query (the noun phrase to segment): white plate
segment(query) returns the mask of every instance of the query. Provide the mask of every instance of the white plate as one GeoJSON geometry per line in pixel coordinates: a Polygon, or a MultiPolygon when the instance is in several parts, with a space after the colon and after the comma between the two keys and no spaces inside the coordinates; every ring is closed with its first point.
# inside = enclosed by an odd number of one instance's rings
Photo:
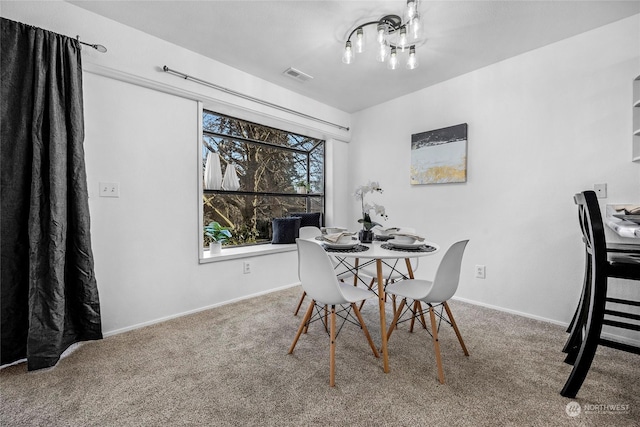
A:
{"type": "Polygon", "coordinates": [[[392,239],[385,242],[390,244],[395,247],[406,249],[414,249],[424,245],[426,244],[424,242],[416,241],[412,243],[403,243],[395,241],[395,239],[392,239]]]}
{"type": "Polygon", "coordinates": [[[332,249],[345,249],[352,248],[359,244],[359,241],[355,240],[351,242],[347,243],[336,243],[330,242],[325,240],[324,243],[326,246],[332,249]]]}

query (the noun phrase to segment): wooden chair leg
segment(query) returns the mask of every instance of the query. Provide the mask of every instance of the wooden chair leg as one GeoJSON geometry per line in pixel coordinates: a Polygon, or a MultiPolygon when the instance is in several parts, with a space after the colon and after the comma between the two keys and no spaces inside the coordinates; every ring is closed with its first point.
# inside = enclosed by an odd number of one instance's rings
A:
{"type": "Polygon", "coordinates": [[[469,354],[463,340],[459,330],[447,302],[444,302],[443,304],[452,326],[461,346],[465,355],[465,356],[469,356],[469,354]]]}
{"type": "Polygon", "coordinates": [[[330,385],[332,388],[335,384],[335,322],[336,318],[335,309],[335,305],[331,305],[330,326],[330,385]]]}
{"type": "Polygon", "coordinates": [[[420,324],[421,323],[423,328],[427,330],[427,326],[426,322],[420,301],[416,300],[415,302],[414,300],[414,312],[417,314],[412,318],[410,326],[410,332],[413,332],[414,322],[419,313],[420,324]]]}
{"type": "Polygon", "coordinates": [[[302,332],[307,329],[307,323],[311,317],[315,303],[315,301],[312,301],[308,308],[295,336],[294,340],[289,349],[288,354],[292,354],[302,332]]]}
{"type": "MultiPolygon", "coordinates": [[[[414,314],[411,319],[410,324],[409,332],[413,333],[413,330],[415,322],[416,315],[414,314]]],[[[413,309],[414,313],[417,313],[419,303],[416,299],[413,304],[413,309]]]]}
{"type": "MultiPolygon", "coordinates": [[[[583,282],[583,287],[580,299],[571,321],[569,325],[566,330],[567,333],[571,333],[574,329],[574,325],[575,325],[579,318],[579,314],[585,298],[585,292],[588,288],[589,282],[588,278],[590,274],[590,261],[591,259],[589,254],[585,249],[585,270],[583,282]]],[[[567,352],[566,349],[567,345],[565,345],[565,349],[563,349],[563,352],[567,352]]]]}
{"type": "Polygon", "coordinates": [[[391,296],[392,302],[393,312],[395,316],[396,309],[397,311],[397,306],[396,295],[393,295],[391,296]]]}
{"type": "Polygon", "coordinates": [[[588,292],[589,298],[589,306],[586,322],[585,334],[576,357],[572,370],[561,392],[562,396],[571,398],[575,398],[583,383],[589,370],[598,346],[603,323],[606,302],[607,288],[607,278],[604,273],[594,274],[594,271],[590,275],[590,284],[588,292]]]}
{"type": "Polygon", "coordinates": [[[567,353],[564,362],[573,365],[578,355],[579,350],[584,337],[584,327],[587,320],[590,300],[591,262],[590,258],[587,253],[587,259],[585,263],[586,267],[583,288],[580,299],[570,326],[569,332],[569,336],[562,350],[563,352],[567,353]]]}
{"type": "Polygon", "coordinates": [[[328,329],[327,331],[328,325],[328,321],[327,323],[328,317],[328,307],[326,304],[324,307],[324,312],[325,320],[324,325],[325,323],[325,331],[328,332],[330,331],[328,329]]]}
{"type": "Polygon", "coordinates": [[[397,328],[397,323],[404,307],[406,303],[406,298],[403,298],[398,309],[395,314],[387,333],[387,341],[388,341],[393,331],[393,330],[397,328]]]}
{"type": "Polygon", "coordinates": [[[355,303],[351,303],[351,305],[358,320],[373,352],[376,358],[380,357],[379,356],[377,349],[374,344],[372,339],[362,317],[360,312],[355,303]]]}
{"type": "Polygon", "coordinates": [[[298,304],[294,313],[294,316],[297,316],[303,302],[306,296],[306,292],[304,290],[298,304]]]}
{"type": "Polygon", "coordinates": [[[438,335],[436,319],[433,307],[429,306],[429,311],[432,329],[432,335],[437,366],[438,372],[438,377],[441,384],[445,383],[444,375],[441,357],[438,335]]]}
{"type": "Polygon", "coordinates": [[[600,337],[601,327],[597,327],[592,320],[590,315],[588,322],[586,335],[582,342],[571,372],[561,392],[562,397],[575,398],[583,383],[589,370],[597,348],[600,337]]]}
{"type": "Polygon", "coordinates": [[[418,301],[418,307],[420,314],[420,319],[423,329],[427,329],[427,326],[426,321],[424,317],[424,312],[422,309],[420,301],[418,301]]]}

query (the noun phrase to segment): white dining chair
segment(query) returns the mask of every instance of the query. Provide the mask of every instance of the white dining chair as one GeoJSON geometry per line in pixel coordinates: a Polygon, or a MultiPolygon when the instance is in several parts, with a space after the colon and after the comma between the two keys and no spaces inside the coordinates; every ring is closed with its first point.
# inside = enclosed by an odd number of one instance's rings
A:
{"type": "MultiPolygon", "coordinates": [[[[322,232],[320,228],[313,226],[304,226],[299,229],[299,238],[307,240],[309,239],[313,239],[322,235],[322,232]]],[[[298,303],[293,316],[297,316],[303,302],[306,296],[306,293],[303,289],[303,292],[298,303]]],[[[300,265],[298,262],[298,274],[300,277],[300,265]]]]}
{"type": "MultiPolygon", "coordinates": [[[[338,279],[343,280],[349,277],[353,277],[353,273],[342,263],[331,256],[331,261],[334,267],[334,272],[338,279]]],[[[304,226],[299,229],[299,239],[310,240],[322,235],[320,228],[313,226],[304,226]]],[[[294,312],[294,316],[297,316],[300,309],[306,296],[306,292],[304,290],[294,312]]],[[[298,272],[300,275],[300,266],[298,263],[298,272]]]]}
{"type": "Polygon", "coordinates": [[[328,329],[330,340],[330,386],[335,386],[335,354],[337,331],[341,330],[345,322],[358,323],[362,329],[375,357],[380,357],[358,308],[355,302],[376,296],[373,292],[347,284],[338,280],[334,273],[333,265],[323,247],[314,242],[302,239],[297,239],[299,262],[299,273],[303,288],[312,300],[299,327],[293,342],[287,352],[291,355],[303,331],[307,329],[310,323],[319,320],[323,323],[326,331],[327,327],[324,312],[326,306],[330,307],[329,325],[328,329]],[[336,315],[342,319],[342,325],[336,330],[336,315]],[[336,306],[340,306],[340,310],[336,311],[336,306]]]}
{"type": "Polygon", "coordinates": [[[322,231],[319,227],[311,226],[304,226],[299,228],[299,238],[302,239],[312,239],[322,235],[322,231]]]}
{"type": "Polygon", "coordinates": [[[439,325],[436,321],[436,317],[452,326],[466,357],[469,354],[447,302],[455,293],[458,287],[462,260],[468,240],[464,240],[453,244],[447,251],[440,262],[433,281],[417,279],[405,280],[387,285],[386,292],[402,299],[387,333],[388,341],[400,318],[406,313],[410,313],[410,317],[402,321],[411,320],[412,324],[416,318],[423,326],[428,331],[424,316],[422,304],[427,304],[431,323],[431,331],[440,384],[445,382],[438,336],[439,325]],[[444,318],[443,307],[448,318],[444,318]],[[439,312],[434,311],[440,306],[439,312]],[[413,303],[406,303],[410,299],[413,303]]]}

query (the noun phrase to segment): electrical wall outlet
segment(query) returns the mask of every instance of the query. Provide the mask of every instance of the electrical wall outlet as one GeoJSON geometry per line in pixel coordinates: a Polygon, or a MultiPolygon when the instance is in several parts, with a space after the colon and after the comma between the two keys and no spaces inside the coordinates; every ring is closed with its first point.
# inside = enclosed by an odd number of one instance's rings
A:
{"type": "Polygon", "coordinates": [[[605,183],[603,184],[594,184],[594,190],[598,198],[607,198],[607,184],[605,183]]]}
{"type": "Polygon", "coordinates": [[[119,183],[109,182],[99,182],[99,197],[110,197],[119,198],[119,183]]]}
{"type": "Polygon", "coordinates": [[[250,274],[251,272],[251,266],[250,262],[246,261],[244,261],[243,264],[243,274],[250,274]]]}
{"type": "Polygon", "coordinates": [[[476,278],[485,279],[486,275],[486,266],[484,265],[476,265],[475,268],[475,276],[476,278]]]}

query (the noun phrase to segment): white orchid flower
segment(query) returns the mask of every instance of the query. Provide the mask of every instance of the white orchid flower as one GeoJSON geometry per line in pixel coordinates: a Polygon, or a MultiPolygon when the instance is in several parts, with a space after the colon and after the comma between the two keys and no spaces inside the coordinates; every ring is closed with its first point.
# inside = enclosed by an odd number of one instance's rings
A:
{"type": "Polygon", "coordinates": [[[365,194],[375,192],[382,193],[383,191],[378,181],[368,181],[368,183],[356,188],[354,195],[356,199],[360,201],[362,209],[362,218],[357,221],[363,224],[364,230],[370,230],[371,228],[380,224],[372,221],[370,213],[373,211],[376,215],[381,216],[384,220],[388,219],[384,206],[373,203],[365,203],[365,194]]]}

